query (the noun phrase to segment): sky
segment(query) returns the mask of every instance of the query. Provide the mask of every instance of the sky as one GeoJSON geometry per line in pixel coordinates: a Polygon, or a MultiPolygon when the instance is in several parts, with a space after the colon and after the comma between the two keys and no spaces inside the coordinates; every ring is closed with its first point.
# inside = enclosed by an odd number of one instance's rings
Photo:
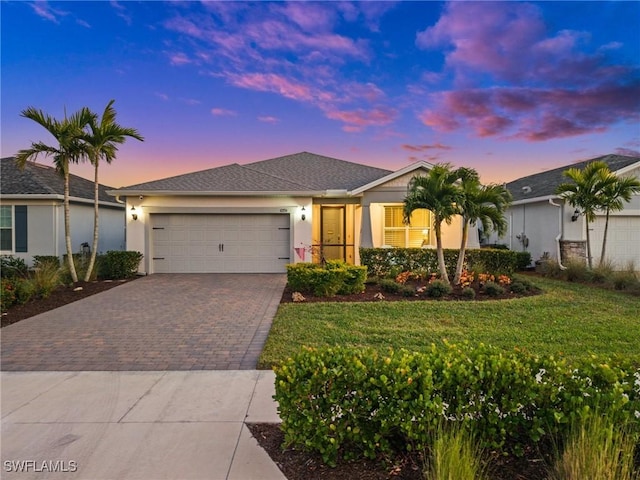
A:
{"type": "MultiPolygon", "coordinates": [[[[60,119],[85,106],[99,114],[113,98],[119,124],[138,129],[146,141],[127,140],[112,164],[101,168],[101,184],[118,187],[234,163],[242,164],[305,151],[396,171],[418,160],[476,168],[484,183],[498,183],[610,153],[638,154],[640,147],[640,2],[459,2],[257,2],[1,1],[1,156],[10,156],[38,141],[55,144],[55,140],[40,126],[19,114],[30,105],[60,119]]],[[[91,179],[89,165],[74,165],[71,172],[91,179]]],[[[38,163],[52,164],[45,156],[38,163]]]]}

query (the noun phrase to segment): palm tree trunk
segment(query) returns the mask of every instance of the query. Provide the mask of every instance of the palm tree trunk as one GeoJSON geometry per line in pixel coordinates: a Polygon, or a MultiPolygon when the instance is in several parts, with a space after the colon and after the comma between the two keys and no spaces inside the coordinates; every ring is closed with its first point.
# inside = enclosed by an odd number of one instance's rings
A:
{"type": "Polygon", "coordinates": [[[441,223],[437,218],[434,226],[435,228],[436,240],[437,252],[438,264],[440,272],[442,279],[445,283],[450,284],[445,262],[442,244],[441,231],[441,223]]]}
{"type": "Polygon", "coordinates": [[[455,275],[454,280],[454,285],[458,285],[463,270],[465,257],[466,248],[468,241],[469,226],[469,222],[463,216],[463,225],[461,245],[459,253],[455,275]]]}
{"type": "Polygon", "coordinates": [[[601,255],[599,263],[600,266],[603,266],[605,259],[606,242],[608,229],[609,215],[610,211],[608,207],[606,211],[605,224],[602,244],[601,255]]]}
{"type": "Polygon", "coordinates": [[[586,236],[587,256],[588,264],[589,268],[592,268],[592,263],[591,246],[590,239],[589,226],[589,222],[587,217],[585,215],[586,232],[586,236]]]}
{"type": "Polygon", "coordinates": [[[74,262],[71,238],[70,217],[70,207],[69,196],[70,198],[69,183],[70,181],[68,169],[64,173],[64,199],[63,203],[64,207],[64,215],[65,237],[67,256],[67,260],[70,273],[73,282],[76,283],[78,280],[74,262]]]}
{"type": "Polygon", "coordinates": [[[97,253],[99,236],[99,184],[98,180],[99,160],[95,158],[94,167],[94,223],[93,238],[91,254],[84,280],[86,282],[90,281],[91,276],[95,263],[97,253]]]}

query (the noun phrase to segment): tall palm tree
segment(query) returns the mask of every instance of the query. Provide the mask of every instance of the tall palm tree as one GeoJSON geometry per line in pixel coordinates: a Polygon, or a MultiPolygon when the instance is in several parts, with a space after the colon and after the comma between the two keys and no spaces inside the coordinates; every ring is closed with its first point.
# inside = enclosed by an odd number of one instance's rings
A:
{"type": "Polygon", "coordinates": [[[67,260],[72,281],[77,283],[78,279],[73,258],[73,252],[71,238],[69,196],[70,163],[77,163],[86,156],[85,144],[81,141],[84,127],[91,121],[93,115],[88,108],[83,108],[69,117],[65,116],[63,121],[58,120],[33,107],[29,107],[21,112],[21,116],[33,120],[47,130],[57,140],[58,146],[48,145],[42,142],[33,142],[30,148],[21,150],[16,154],[16,164],[23,169],[27,161],[35,161],[39,155],[52,156],[55,168],[64,179],[64,220],[67,260]]]}
{"type": "Polygon", "coordinates": [[[88,124],[89,130],[83,137],[88,153],[87,157],[94,167],[94,221],[93,240],[90,259],[84,280],[89,282],[94,266],[98,248],[99,234],[99,169],[100,161],[104,160],[109,164],[116,158],[117,145],[125,142],[127,136],[141,141],[145,139],[133,128],[123,127],[116,123],[116,112],[113,106],[115,100],[110,100],[105,108],[101,118],[94,115],[88,124]]]}
{"type": "Polygon", "coordinates": [[[454,216],[459,213],[458,204],[462,197],[461,190],[456,184],[458,177],[457,173],[449,163],[435,164],[427,175],[413,177],[408,184],[408,191],[404,200],[403,211],[405,223],[409,224],[412,212],[417,209],[426,209],[431,211],[434,217],[434,228],[436,239],[438,266],[443,282],[450,283],[445,263],[442,242],[442,223],[446,222],[450,224],[454,216]]]}
{"type": "Polygon", "coordinates": [[[615,182],[608,183],[601,191],[601,208],[605,210],[605,225],[603,235],[601,254],[599,264],[602,265],[605,260],[606,242],[608,230],[610,212],[620,211],[624,209],[624,202],[629,202],[633,194],[640,193],[640,180],[633,177],[616,177],[615,182]]]}
{"type": "Polygon", "coordinates": [[[592,268],[592,260],[589,224],[595,220],[597,211],[603,206],[602,195],[602,191],[615,181],[616,177],[612,175],[606,163],[601,161],[593,161],[585,166],[582,170],[575,168],[571,168],[565,171],[564,175],[569,178],[571,182],[562,183],[557,188],[556,193],[566,200],[573,207],[580,209],[585,217],[586,241],[588,266],[592,268]]]}
{"type": "Polygon", "coordinates": [[[505,233],[507,224],[504,214],[511,201],[511,193],[502,185],[492,184],[484,186],[480,182],[479,176],[476,170],[468,168],[461,168],[457,170],[460,181],[460,186],[463,195],[458,204],[463,223],[461,245],[453,284],[459,283],[464,265],[465,254],[470,226],[481,222],[485,231],[496,230],[501,236],[505,233]]]}

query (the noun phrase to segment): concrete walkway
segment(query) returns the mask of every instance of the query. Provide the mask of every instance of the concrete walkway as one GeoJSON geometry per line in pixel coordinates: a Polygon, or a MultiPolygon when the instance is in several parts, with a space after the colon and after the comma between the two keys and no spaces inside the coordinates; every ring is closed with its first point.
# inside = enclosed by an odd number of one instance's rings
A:
{"type": "Polygon", "coordinates": [[[91,372],[4,372],[0,373],[2,409],[1,478],[6,479],[84,479],[128,479],[285,480],[284,476],[252,437],[244,422],[278,422],[277,407],[272,397],[274,393],[274,373],[269,371],[245,370],[241,371],[91,372]]]}
{"type": "Polygon", "coordinates": [[[2,329],[1,369],[7,371],[97,371],[232,370],[255,369],[286,283],[286,274],[155,274],[124,284],[101,293],[19,322],[2,329]]]}

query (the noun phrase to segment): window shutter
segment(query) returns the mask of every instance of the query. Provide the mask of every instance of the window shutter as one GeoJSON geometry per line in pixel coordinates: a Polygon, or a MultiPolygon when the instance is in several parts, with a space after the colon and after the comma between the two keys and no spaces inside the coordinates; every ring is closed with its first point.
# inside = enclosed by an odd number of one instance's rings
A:
{"type": "Polygon", "coordinates": [[[27,205],[16,205],[14,209],[15,244],[15,252],[28,252],[27,225],[27,205]]]}

